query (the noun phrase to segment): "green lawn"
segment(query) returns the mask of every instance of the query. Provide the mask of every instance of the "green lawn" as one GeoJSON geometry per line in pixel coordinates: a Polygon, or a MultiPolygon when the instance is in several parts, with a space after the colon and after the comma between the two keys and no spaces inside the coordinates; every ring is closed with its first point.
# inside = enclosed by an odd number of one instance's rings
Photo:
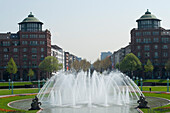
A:
{"type": "MultiPolygon", "coordinates": [[[[19,86],[32,85],[37,85],[39,83],[37,81],[31,82],[15,82],[14,80],[13,85],[15,86],[19,86]]],[[[0,86],[9,86],[9,82],[0,82],[0,86]]],[[[41,86],[44,82],[40,82],[41,86]]],[[[12,84],[10,81],[10,86],[12,84]]]]}
{"type": "MultiPolygon", "coordinates": [[[[25,89],[15,89],[13,90],[13,94],[19,94],[32,93],[38,93],[38,88],[29,88],[25,89]]],[[[11,95],[12,93],[11,94],[12,90],[6,89],[0,89],[0,95],[11,95]]]]}
{"type": "MultiPolygon", "coordinates": [[[[149,91],[149,88],[151,88],[151,91],[160,91],[167,92],[167,86],[143,86],[142,89],[144,91],[149,91]]],[[[139,88],[141,89],[140,85],[139,88]]]]}
{"type": "MultiPolygon", "coordinates": [[[[170,112],[170,104],[165,106],[164,106],[151,109],[152,112],[154,109],[154,113],[163,113],[170,112]],[[168,107],[168,109],[165,108],[168,107]]],[[[164,94],[150,93],[144,93],[145,96],[154,97],[158,97],[168,99],[170,100],[170,94],[164,94]]],[[[148,109],[141,109],[144,113],[148,113],[148,109]]]]}
{"type": "MultiPolygon", "coordinates": [[[[26,96],[20,96],[5,98],[0,98],[0,108],[3,109],[12,110],[16,110],[18,111],[14,113],[36,113],[37,111],[38,110],[29,111],[19,110],[12,108],[8,107],[7,104],[12,101],[23,99],[33,98],[36,96],[34,95],[30,95],[26,96]]],[[[4,112],[2,111],[0,111],[2,113],[4,112]]],[[[7,113],[11,113],[13,112],[9,112],[7,113]]]]}

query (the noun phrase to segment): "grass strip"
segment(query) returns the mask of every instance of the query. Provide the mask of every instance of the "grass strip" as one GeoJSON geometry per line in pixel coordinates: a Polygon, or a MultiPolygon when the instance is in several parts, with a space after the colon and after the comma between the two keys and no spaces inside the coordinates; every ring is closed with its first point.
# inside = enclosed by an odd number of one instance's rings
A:
{"type": "Polygon", "coordinates": [[[3,112],[6,113],[4,112],[13,113],[35,113],[38,111],[36,110],[30,111],[20,110],[13,108],[11,108],[8,106],[7,105],[9,102],[18,100],[25,99],[33,98],[36,96],[34,95],[28,95],[24,96],[17,96],[11,97],[5,98],[7,97],[3,98],[0,98],[0,112],[3,113],[3,112]]]}
{"type": "MultiPolygon", "coordinates": [[[[141,109],[144,113],[148,113],[148,110],[150,112],[157,113],[163,113],[170,112],[170,104],[168,105],[159,107],[148,109],[150,110],[146,109],[141,109]],[[153,111],[154,111],[155,112],[153,112],[153,111]]],[[[144,93],[145,96],[154,97],[156,97],[168,99],[170,100],[170,94],[166,94],[152,93],[144,93]]]]}
{"type": "MultiPolygon", "coordinates": [[[[13,94],[20,94],[33,93],[38,93],[38,88],[28,88],[26,89],[13,89],[13,94]]],[[[0,89],[0,95],[11,95],[12,94],[12,90],[6,89],[0,89]]]]}

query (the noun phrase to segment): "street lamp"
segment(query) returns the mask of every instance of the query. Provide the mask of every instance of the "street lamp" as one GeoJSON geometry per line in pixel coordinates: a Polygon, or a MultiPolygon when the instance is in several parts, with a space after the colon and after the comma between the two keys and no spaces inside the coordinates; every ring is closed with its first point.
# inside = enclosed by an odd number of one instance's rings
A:
{"type": "Polygon", "coordinates": [[[167,92],[169,92],[169,78],[167,78],[167,92]]]}
{"type": "Polygon", "coordinates": [[[43,87],[45,83],[45,79],[43,79],[43,87]]]}
{"type": "Polygon", "coordinates": [[[138,77],[136,77],[137,83],[137,87],[138,85],[138,77]]]}
{"type": "Polygon", "coordinates": [[[135,76],[133,76],[133,81],[135,81],[135,76]]]}
{"type": "Polygon", "coordinates": [[[12,82],[12,95],[13,93],[13,80],[12,82]]]}
{"type": "Polygon", "coordinates": [[[144,79],[140,78],[141,90],[142,92],[142,80],[144,79]]]}
{"type": "Polygon", "coordinates": [[[9,80],[9,91],[10,89],[10,78],[9,80]]]}
{"type": "Polygon", "coordinates": [[[40,80],[38,80],[38,93],[40,90],[40,80]]]}

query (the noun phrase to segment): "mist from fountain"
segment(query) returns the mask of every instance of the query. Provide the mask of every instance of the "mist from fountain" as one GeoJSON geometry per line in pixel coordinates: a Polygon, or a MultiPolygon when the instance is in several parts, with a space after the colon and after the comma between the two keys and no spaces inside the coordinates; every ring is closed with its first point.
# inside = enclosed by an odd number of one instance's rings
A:
{"type": "Polygon", "coordinates": [[[82,71],[78,73],[69,73],[63,72],[61,71],[56,74],[49,79],[40,91],[38,95],[39,100],[43,103],[48,106],[69,107],[80,107],[84,106],[88,107],[103,106],[111,106],[118,105],[120,106],[125,105],[135,104],[138,99],[139,101],[139,97],[142,93],[136,84],[127,76],[122,73],[117,71],[113,72],[111,72],[108,74],[101,74],[94,71],[92,75],[89,74],[91,73],[86,73],[82,71]]]}

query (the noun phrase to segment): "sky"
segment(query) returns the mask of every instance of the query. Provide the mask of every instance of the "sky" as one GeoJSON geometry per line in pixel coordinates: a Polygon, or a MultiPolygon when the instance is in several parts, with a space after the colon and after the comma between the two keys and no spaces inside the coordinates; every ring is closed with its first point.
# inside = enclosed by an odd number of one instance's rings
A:
{"type": "Polygon", "coordinates": [[[161,26],[166,29],[169,29],[170,25],[170,6],[169,8],[170,0],[0,0],[1,7],[0,8],[0,33],[5,33],[10,32],[15,33],[19,30],[18,23],[20,22],[29,15],[30,12],[32,12],[34,16],[44,23],[43,25],[43,29],[49,29],[52,35],[52,44],[55,44],[67,51],[75,55],[83,58],[89,61],[93,62],[100,58],[101,52],[105,52],[109,51],[113,52],[119,49],[128,45],[130,41],[130,32],[132,28],[137,28],[136,20],[140,18],[146,11],[147,9],[158,18],[162,20],[161,22],[161,26]]]}

